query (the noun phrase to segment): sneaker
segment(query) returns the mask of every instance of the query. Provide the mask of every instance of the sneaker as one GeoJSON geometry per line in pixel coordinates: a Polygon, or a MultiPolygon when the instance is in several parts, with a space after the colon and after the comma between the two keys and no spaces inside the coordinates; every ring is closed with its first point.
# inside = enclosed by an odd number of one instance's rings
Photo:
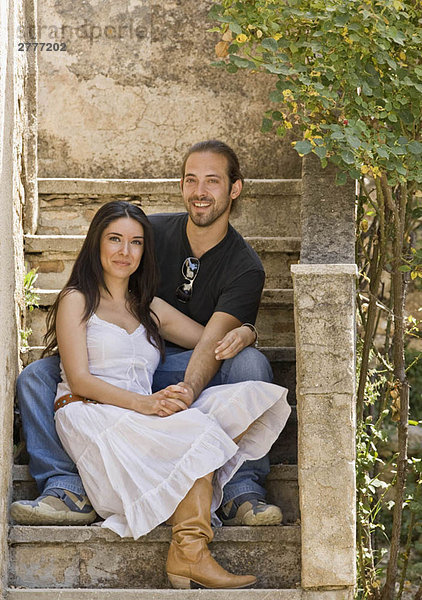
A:
{"type": "Polygon", "coordinates": [[[58,488],[48,490],[46,494],[39,497],[32,501],[22,500],[12,503],[10,513],[13,520],[19,524],[26,525],[83,525],[92,523],[96,518],[96,514],[86,495],[78,495],[69,491],[58,488]]]}
{"type": "Polygon", "coordinates": [[[243,495],[225,504],[219,509],[218,516],[224,525],[235,526],[260,526],[277,525],[281,524],[283,517],[281,509],[277,506],[268,504],[262,499],[253,496],[243,495]]]}

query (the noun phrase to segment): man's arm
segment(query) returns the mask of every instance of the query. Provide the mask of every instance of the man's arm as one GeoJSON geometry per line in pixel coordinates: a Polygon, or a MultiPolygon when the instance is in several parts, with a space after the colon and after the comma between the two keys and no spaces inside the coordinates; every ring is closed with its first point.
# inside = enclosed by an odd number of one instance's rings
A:
{"type": "Polygon", "coordinates": [[[236,318],[228,313],[220,312],[214,312],[207,324],[201,337],[193,352],[185,373],[184,382],[192,387],[195,400],[217,372],[221,365],[221,361],[216,360],[215,355],[215,349],[218,341],[222,339],[228,331],[240,326],[241,322],[236,318]]]}
{"type": "MultiPolygon", "coordinates": [[[[214,312],[204,329],[203,333],[193,352],[185,373],[184,379],[181,385],[186,385],[190,394],[189,405],[196,399],[219,369],[222,362],[215,359],[215,349],[218,341],[222,339],[228,331],[240,326],[241,322],[236,318],[228,313],[220,312],[214,312]]],[[[179,394],[172,393],[166,389],[165,395],[170,399],[172,397],[179,398],[186,402],[186,396],[182,398],[179,394]]]]}
{"type": "MultiPolygon", "coordinates": [[[[186,384],[186,389],[190,391],[189,405],[196,399],[219,369],[221,361],[215,359],[215,352],[218,342],[222,340],[226,334],[246,321],[254,323],[265,278],[263,270],[246,271],[229,284],[218,300],[217,305],[205,328],[201,337],[194,350],[186,370],[184,380],[180,385],[186,384]],[[237,317],[233,316],[234,311],[237,317]]],[[[179,398],[186,403],[186,398],[179,398]]]]}

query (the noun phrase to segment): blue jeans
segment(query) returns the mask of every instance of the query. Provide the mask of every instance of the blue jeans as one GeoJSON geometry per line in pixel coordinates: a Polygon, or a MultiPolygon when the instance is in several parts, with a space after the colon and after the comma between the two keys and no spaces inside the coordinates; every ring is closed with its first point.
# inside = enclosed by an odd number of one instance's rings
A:
{"type": "MultiPolygon", "coordinates": [[[[42,494],[52,488],[66,489],[80,495],[85,493],[83,486],[75,465],[64,450],[57,435],[54,420],[53,407],[57,385],[60,380],[59,356],[52,356],[32,363],[23,370],[17,381],[17,396],[27,448],[30,458],[29,470],[42,494]]],[[[272,372],[268,360],[255,348],[246,348],[234,358],[224,361],[220,369],[208,386],[250,380],[272,381],[272,372]]],[[[251,493],[260,497],[265,497],[264,481],[270,469],[268,456],[256,461],[247,461],[224,488],[223,504],[245,493],[251,493]]],[[[155,373],[153,383],[153,392],[183,380],[185,371],[192,352],[167,347],[165,363],[160,363],[155,373]]]]}

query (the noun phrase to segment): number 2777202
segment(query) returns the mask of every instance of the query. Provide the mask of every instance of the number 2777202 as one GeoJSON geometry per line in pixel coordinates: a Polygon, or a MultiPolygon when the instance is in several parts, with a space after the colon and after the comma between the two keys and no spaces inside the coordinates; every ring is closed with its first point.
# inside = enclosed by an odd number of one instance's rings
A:
{"type": "Polygon", "coordinates": [[[62,42],[58,43],[57,42],[53,43],[37,42],[18,42],[18,51],[40,50],[41,51],[67,51],[66,43],[62,42]]]}

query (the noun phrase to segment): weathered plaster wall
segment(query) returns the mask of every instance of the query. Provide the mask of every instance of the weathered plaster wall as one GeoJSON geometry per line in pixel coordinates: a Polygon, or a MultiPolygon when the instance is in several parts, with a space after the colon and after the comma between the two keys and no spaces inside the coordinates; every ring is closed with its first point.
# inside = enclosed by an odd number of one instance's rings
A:
{"type": "Polygon", "coordinates": [[[39,176],[44,177],[100,177],[123,178],[173,177],[178,175],[181,156],[193,142],[213,137],[222,138],[238,151],[246,176],[252,178],[271,178],[300,177],[300,162],[288,139],[283,142],[271,134],[260,134],[260,125],[264,110],[268,108],[267,96],[271,86],[269,77],[247,77],[240,73],[231,75],[209,65],[215,59],[214,48],[219,36],[205,32],[212,24],[206,19],[213,0],[171,0],[163,3],[152,0],[73,0],[39,0],[39,42],[66,42],[67,51],[40,51],[39,106],[39,176]]]}
{"type": "Polygon", "coordinates": [[[3,598],[7,576],[7,540],[8,504],[10,491],[13,437],[13,408],[14,386],[18,368],[18,330],[23,297],[19,283],[22,279],[23,269],[23,232],[22,227],[24,195],[25,163],[25,149],[24,142],[27,125],[25,91],[27,66],[25,53],[17,53],[16,30],[25,18],[23,2],[19,0],[4,0],[0,4],[0,216],[0,346],[1,350],[0,369],[0,598],[3,598]]]}

